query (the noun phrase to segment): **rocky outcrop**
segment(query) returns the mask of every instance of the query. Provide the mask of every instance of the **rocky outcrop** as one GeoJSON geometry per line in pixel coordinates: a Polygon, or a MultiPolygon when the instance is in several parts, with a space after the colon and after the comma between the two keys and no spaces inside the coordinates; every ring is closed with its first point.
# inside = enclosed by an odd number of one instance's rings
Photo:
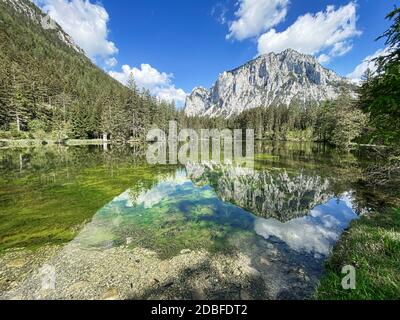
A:
{"type": "Polygon", "coordinates": [[[315,57],[303,54],[291,49],[289,49],[279,54],[272,53],[261,56],[234,70],[221,74],[213,87],[209,90],[200,87],[194,89],[187,99],[185,109],[186,115],[191,117],[198,116],[208,116],[212,117],[221,116],[227,118],[241,113],[246,110],[262,106],[266,107],[280,104],[287,105],[296,102],[304,105],[311,102],[316,103],[336,98],[339,94],[342,86],[351,87],[350,82],[331,71],[321,66],[315,57]]]}

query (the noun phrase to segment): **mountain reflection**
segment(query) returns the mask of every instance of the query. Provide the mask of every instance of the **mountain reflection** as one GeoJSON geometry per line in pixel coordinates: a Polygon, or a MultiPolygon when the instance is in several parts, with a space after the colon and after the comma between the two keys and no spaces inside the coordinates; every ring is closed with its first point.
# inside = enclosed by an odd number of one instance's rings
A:
{"type": "Polygon", "coordinates": [[[334,196],[329,193],[329,182],[317,177],[309,177],[302,174],[290,176],[285,172],[258,172],[237,167],[190,164],[183,170],[177,170],[175,174],[160,176],[159,181],[150,188],[130,188],[98,211],[91,221],[74,241],[87,248],[106,248],[124,245],[142,246],[155,251],[165,257],[171,257],[188,248],[193,249],[198,247],[228,252],[232,249],[246,252],[251,256],[255,255],[235,240],[240,239],[263,239],[274,244],[280,243],[281,251],[289,255],[305,254],[313,256],[327,256],[342,233],[357,216],[351,193],[334,196]]]}
{"type": "Polygon", "coordinates": [[[188,164],[186,168],[188,176],[198,185],[203,185],[207,184],[213,187],[213,188],[222,201],[229,202],[245,209],[260,217],[267,218],[274,218],[282,222],[286,222],[290,220],[308,215],[310,211],[319,205],[327,202],[333,198],[333,194],[329,191],[330,183],[318,176],[308,176],[301,173],[294,175],[290,175],[285,171],[257,171],[245,168],[232,166],[223,166],[208,163],[204,164],[188,164]]]}

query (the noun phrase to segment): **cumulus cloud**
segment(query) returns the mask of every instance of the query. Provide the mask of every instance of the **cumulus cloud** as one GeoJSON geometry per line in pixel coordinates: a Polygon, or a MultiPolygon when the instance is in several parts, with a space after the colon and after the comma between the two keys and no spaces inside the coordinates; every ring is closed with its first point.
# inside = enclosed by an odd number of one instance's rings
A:
{"type": "Polygon", "coordinates": [[[147,89],[154,95],[155,95],[161,99],[168,101],[174,101],[178,103],[183,103],[185,100],[187,95],[182,89],[176,88],[172,81],[174,75],[159,71],[148,64],[141,64],[140,68],[132,67],[123,64],[121,72],[111,71],[109,73],[112,77],[124,84],[126,84],[131,76],[133,76],[138,87],[141,88],[147,89]]]}
{"type": "Polygon", "coordinates": [[[337,9],[333,6],[328,6],[326,10],[313,14],[308,13],[300,17],[290,26],[284,31],[278,32],[273,28],[259,38],[258,43],[258,52],[261,54],[272,52],[281,52],[288,48],[291,48],[303,53],[309,54],[318,55],[321,62],[329,62],[332,57],[344,55],[352,49],[352,39],[362,33],[356,27],[357,17],[357,10],[355,2],[350,3],[337,9]]]}
{"type": "Polygon", "coordinates": [[[252,37],[257,36],[261,33],[275,26],[284,20],[287,14],[287,8],[289,4],[289,0],[238,0],[239,8],[235,14],[238,20],[231,22],[227,39],[232,39],[243,40],[252,37]]]}
{"type": "Polygon", "coordinates": [[[172,74],[168,74],[164,72],[160,72],[148,64],[142,64],[139,68],[133,67],[133,68],[128,65],[122,65],[122,72],[117,72],[111,71],[109,74],[122,83],[126,84],[131,76],[131,75],[135,78],[136,83],[139,87],[144,88],[151,90],[157,86],[169,84],[170,80],[173,76],[172,74]]]}
{"type": "Polygon", "coordinates": [[[363,76],[368,69],[374,74],[377,70],[377,66],[374,60],[375,59],[381,56],[383,56],[387,54],[389,50],[388,48],[384,49],[380,49],[378,50],[373,54],[368,56],[349,74],[346,76],[349,78],[354,82],[359,84],[363,76]]]}
{"type": "Polygon", "coordinates": [[[36,2],[42,9],[45,12],[61,26],[65,32],[71,36],[78,46],[82,48],[88,56],[92,59],[99,57],[103,58],[107,58],[116,54],[118,50],[115,44],[108,39],[109,31],[108,27],[109,17],[108,13],[102,5],[98,3],[94,4],[87,0],[37,0],[36,2]]]}
{"type": "Polygon", "coordinates": [[[162,87],[158,88],[154,91],[156,96],[163,100],[171,102],[174,101],[180,105],[181,105],[185,102],[187,95],[183,89],[177,88],[173,85],[171,85],[167,87],[162,87]]]}

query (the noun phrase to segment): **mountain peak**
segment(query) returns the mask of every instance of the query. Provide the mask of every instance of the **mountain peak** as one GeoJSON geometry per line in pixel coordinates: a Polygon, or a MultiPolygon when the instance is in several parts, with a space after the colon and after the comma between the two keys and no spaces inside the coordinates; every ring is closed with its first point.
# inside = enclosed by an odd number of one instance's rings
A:
{"type": "Polygon", "coordinates": [[[256,59],[270,56],[287,57],[292,57],[301,58],[308,57],[314,59],[316,58],[312,55],[302,53],[294,49],[290,48],[289,48],[279,52],[270,52],[259,55],[256,59]]]}
{"type": "Polygon", "coordinates": [[[268,53],[265,55],[272,55],[277,57],[283,60],[285,59],[289,59],[298,60],[303,62],[307,61],[319,64],[318,60],[317,59],[314,55],[302,53],[294,49],[290,48],[289,48],[285,50],[277,53],[271,52],[273,53],[268,53]]]}
{"type": "Polygon", "coordinates": [[[288,48],[281,52],[282,53],[288,55],[305,56],[309,56],[313,57],[312,55],[308,55],[295,50],[296,49],[288,48]]]}
{"type": "Polygon", "coordinates": [[[342,86],[350,86],[349,82],[332,71],[322,67],[314,56],[301,53],[293,49],[287,49],[279,53],[270,53],[262,55],[251,61],[231,71],[222,73],[210,91],[203,88],[196,88],[188,97],[186,102],[185,111],[188,116],[208,116],[212,117],[221,116],[227,118],[237,115],[247,110],[259,107],[267,107],[275,105],[289,105],[295,102],[305,105],[310,102],[319,104],[327,100],[335,99],[340,93],[342,86]]]}

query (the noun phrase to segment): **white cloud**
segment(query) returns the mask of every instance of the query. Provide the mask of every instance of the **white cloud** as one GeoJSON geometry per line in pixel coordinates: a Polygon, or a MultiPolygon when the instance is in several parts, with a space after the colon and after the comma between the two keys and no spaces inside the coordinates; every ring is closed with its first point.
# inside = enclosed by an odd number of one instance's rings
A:
{"type": "Polygon", "coordinates": [[[238,40],[243,40],[252,37],[257,36],[261,33],[275,26],[284,20],[287,14],[287,8],[289,4],[289,0],[239,0],[237,5],[241,5],[235,14],[238,19],[231,23],[227,37],[228,40],[234,38],[238,40]]]}
{"type": "Polygon", "coordinates": [[[108,73],[114,78],[124,84],[127,83],[131,75],[133,76],[138,87],[147,89],[154,95],[155,95],[161,99],[168,101],[175,101],[178,103],[182,103],[185,101],[187,94],[181,89],[176,88],[172,82],[173,74],[168,74],[164,72],[160,72],[148,64],[141,64],[140,68],[133,67],[133,68],[128,65],[124,65],[121,72],[111,71],[108,73]]]}
{"type": "Polygon", "coordinates": [[[377,67],[375,62],[373,61],[374,59],[387,54],[389,50],[388,48],[384,49],[380,49],[378,50],[373,54],[368,56],[364,59],[362,63],[357,66],[352,73],[351,73],[346,76],[355,82],[355,83],[359,83],[361,81],[362,77],[368,69],[373,73],[377,72],[377,67]]]}
{"type": "Polygon", "coordinates": [[[319,60],[323,62],[329,62],[332,57],[344,55],[352,49],[352,39],[361,34],[356,25],[357,20],[356,5],[353,1],[348,4],[340,7],[336,11],[334,6],[328,6],[325,12],[322,11],[315,14],[308,13],[298,18],[295,23],[282,32],[278,32],[274,29],[272,29],[260,37],[258,41],[258,50],[259,54],[271,52],[281,52],[288,48],[294,49],[303,53],[316,55],[320,53],[319,60]]]}
{"type": "Polygon", "coordinates": [[[211,16],[215,18],[216,21],[223,25],[227,23],[227,18],[226,16],[228,12],[228,10],[227,6],[223,3],[220,2],[218,3],[212,7],[211,12],[211,16]]]}
{"type": "Polygon", "coordinates": [[[162,73],[148,64],[141,64],[140,69],[135,67],[132,68],[128,65],[122,65],[122,72],[117,72],[111,71],[109,74],[122,83],[126,84],[132,74],[135,80],[137,85],[141,88],[145,88],[151,90],[158,86],[162,85],[163,86],[169,83],[173,75],[164,72],[162,73]]]}
{"type": "Polygon", "coordinates": [[[255,222],[255,230],[257,234],[268,239],[272,237],[276,237],[284,242],[292,249],[299,252],[317,253],[328,256],[332,248],[335,243],[339,238],[344,229],[346,229],[351,221],[358,218],[353,209],[352,199],[345,194],[341,200],[334,199],[323,205],[318,206],[305,217],[296,219],[283,223],[275,219],[268,219],[258,218],[255,222]]]}
{"type": "Polygon", "coordinates": [[[172,86],[161,88],[157,88],[155,91],[156,96],[163,100],[172,102],[173,101],[174,101],[179,104],[179,105],[184,103],[186,99],[187,95],[183,89],[177,89],[174,85],[170,85],[172,86]]]}
{"type": "Polygon", "coordinates": [[[114,57],[107,59],[105,62],[106,65],[111,68],[116,66],[118,64],[118,60],[114,57]]]}
{"type": "Polygon", "coordinates": [[[42,9],[62,27],[64,31],[70,35],[79,47],[81,47],[90,58],[94,59],[98,57],[105,58],[115,55],[118,51],[116,45],[108,39],[109,30],[107,25],[109,20],[109,15],[103,6],[98,3],[94,4],[87,0],[38,0],[37,2],[42,9]]]}
{"type": "Polygon", "coordinates": [[[318,58],[319,63],[323,64],[325,63],[329,63],[331,59],[330,56],[329,56],[326,54],[321,54],[318,58]]]}
{"type": "Polygon", "coordinates": [[[336,43],[335,44],[330,52],[330,55],[333,56],[342,56],[352,50],[353,46],[351,43],[346,43],[348,42],[345,41],[336,43]]]}

